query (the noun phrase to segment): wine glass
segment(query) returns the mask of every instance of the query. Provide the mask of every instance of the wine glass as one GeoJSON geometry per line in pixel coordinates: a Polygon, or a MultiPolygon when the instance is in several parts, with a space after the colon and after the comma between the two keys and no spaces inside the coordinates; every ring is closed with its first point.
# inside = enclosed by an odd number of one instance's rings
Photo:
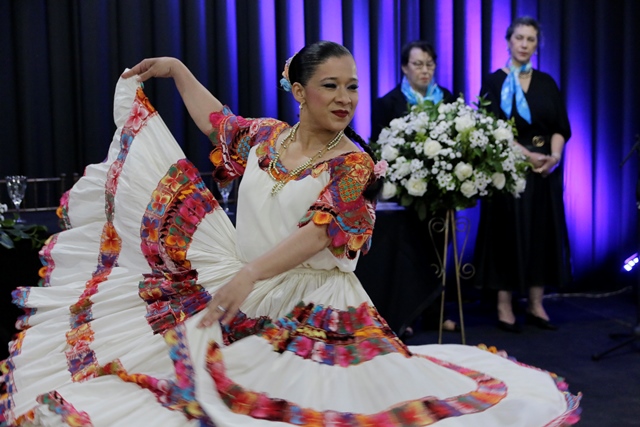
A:
{"type": "Polygon", "coordinates": [[[223,204],[223,208],[225,212],[229,213],[229,210],[228,201],[233,189],[234,185],[234,181],[224,184],[217,182],[216,184],[222,198],[223,204]]]}
{"type": "Polygon", "coordinates": [[[9,196],[17,210],[17,217],[16,222],[23,223],[24,221],[20,216],[20,206],[24,197],[27,186],[27,177],[20,175],[13,175],[11,176],[6,176],[6,183],[9,196]]]}

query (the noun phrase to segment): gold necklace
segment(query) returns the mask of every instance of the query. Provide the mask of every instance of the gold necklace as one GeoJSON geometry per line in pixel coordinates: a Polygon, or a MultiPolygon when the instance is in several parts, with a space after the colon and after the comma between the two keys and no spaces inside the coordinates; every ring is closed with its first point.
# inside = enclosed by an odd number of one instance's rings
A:
{"type": "Polygon", "coordinates": [[[310,158],[302,164],[287,173],[280,180],[276,176],[276,164],[289,145],[294,139],[299,126],[299,121],[290,131],[286,138],[282,142],[280,150],[276,152],[276,153],[269,163],[267,170],[270,177],[276,182],[271,191],[271,195],[275,195],[285,186],[287,182],[296,177],[301,173],[312,165],[316,160],[320,158],[330,150],[336,147],[344,134],[342,130],[325,146],[317,152],[314,156],[310,158]]]}

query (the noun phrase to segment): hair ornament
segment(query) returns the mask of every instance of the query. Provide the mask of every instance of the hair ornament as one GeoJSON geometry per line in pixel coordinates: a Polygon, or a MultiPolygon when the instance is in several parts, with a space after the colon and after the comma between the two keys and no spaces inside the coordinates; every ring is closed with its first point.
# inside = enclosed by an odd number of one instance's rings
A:
{"type": "Polygon", "coordinates": [[[291,62],[297,53],[288,58],[285,64],[284,69],[282,73],[283,78],[281,79],[280,80],[280,84],[283,89],[288,92],[292,91],[292,86],[289,77],[289,67],[291,63],[291,62]]]}

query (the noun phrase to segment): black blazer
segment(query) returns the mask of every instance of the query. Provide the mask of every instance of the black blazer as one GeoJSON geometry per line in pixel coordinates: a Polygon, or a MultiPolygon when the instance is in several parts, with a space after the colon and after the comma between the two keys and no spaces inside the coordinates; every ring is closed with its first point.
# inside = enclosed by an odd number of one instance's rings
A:
{"type": "MultiPolygon", "coordinates": [[[[375,142],[383,128],[387,127],[392,120],[407,115],[409,110],[409,105],[404,95],[401,90],[401,86],[399,83],[395,88],[382,97],[377,99],[373,104],[372,109],[372,117],[371,136],[370,141],[375,142]]],[[[445,88],[440,87],[443,93],[443,103],[452,103],[454,99],[451,92],[445,88]]]]}

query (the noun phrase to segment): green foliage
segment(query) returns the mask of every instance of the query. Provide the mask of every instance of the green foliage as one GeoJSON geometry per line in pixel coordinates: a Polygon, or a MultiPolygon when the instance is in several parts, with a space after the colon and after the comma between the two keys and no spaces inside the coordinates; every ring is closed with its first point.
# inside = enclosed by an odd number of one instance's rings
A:
{"type": "Polygon", "coordinates": [[[8,249],[14,248],[15,242],[23,240],[30,240],[32,248],[37,249],[43,246],[47,230],[46,226],[34,224],[26,224],[17,222],[17,215],[12,219],[4,219],[0,220],[0,245],[8,249]]]}

